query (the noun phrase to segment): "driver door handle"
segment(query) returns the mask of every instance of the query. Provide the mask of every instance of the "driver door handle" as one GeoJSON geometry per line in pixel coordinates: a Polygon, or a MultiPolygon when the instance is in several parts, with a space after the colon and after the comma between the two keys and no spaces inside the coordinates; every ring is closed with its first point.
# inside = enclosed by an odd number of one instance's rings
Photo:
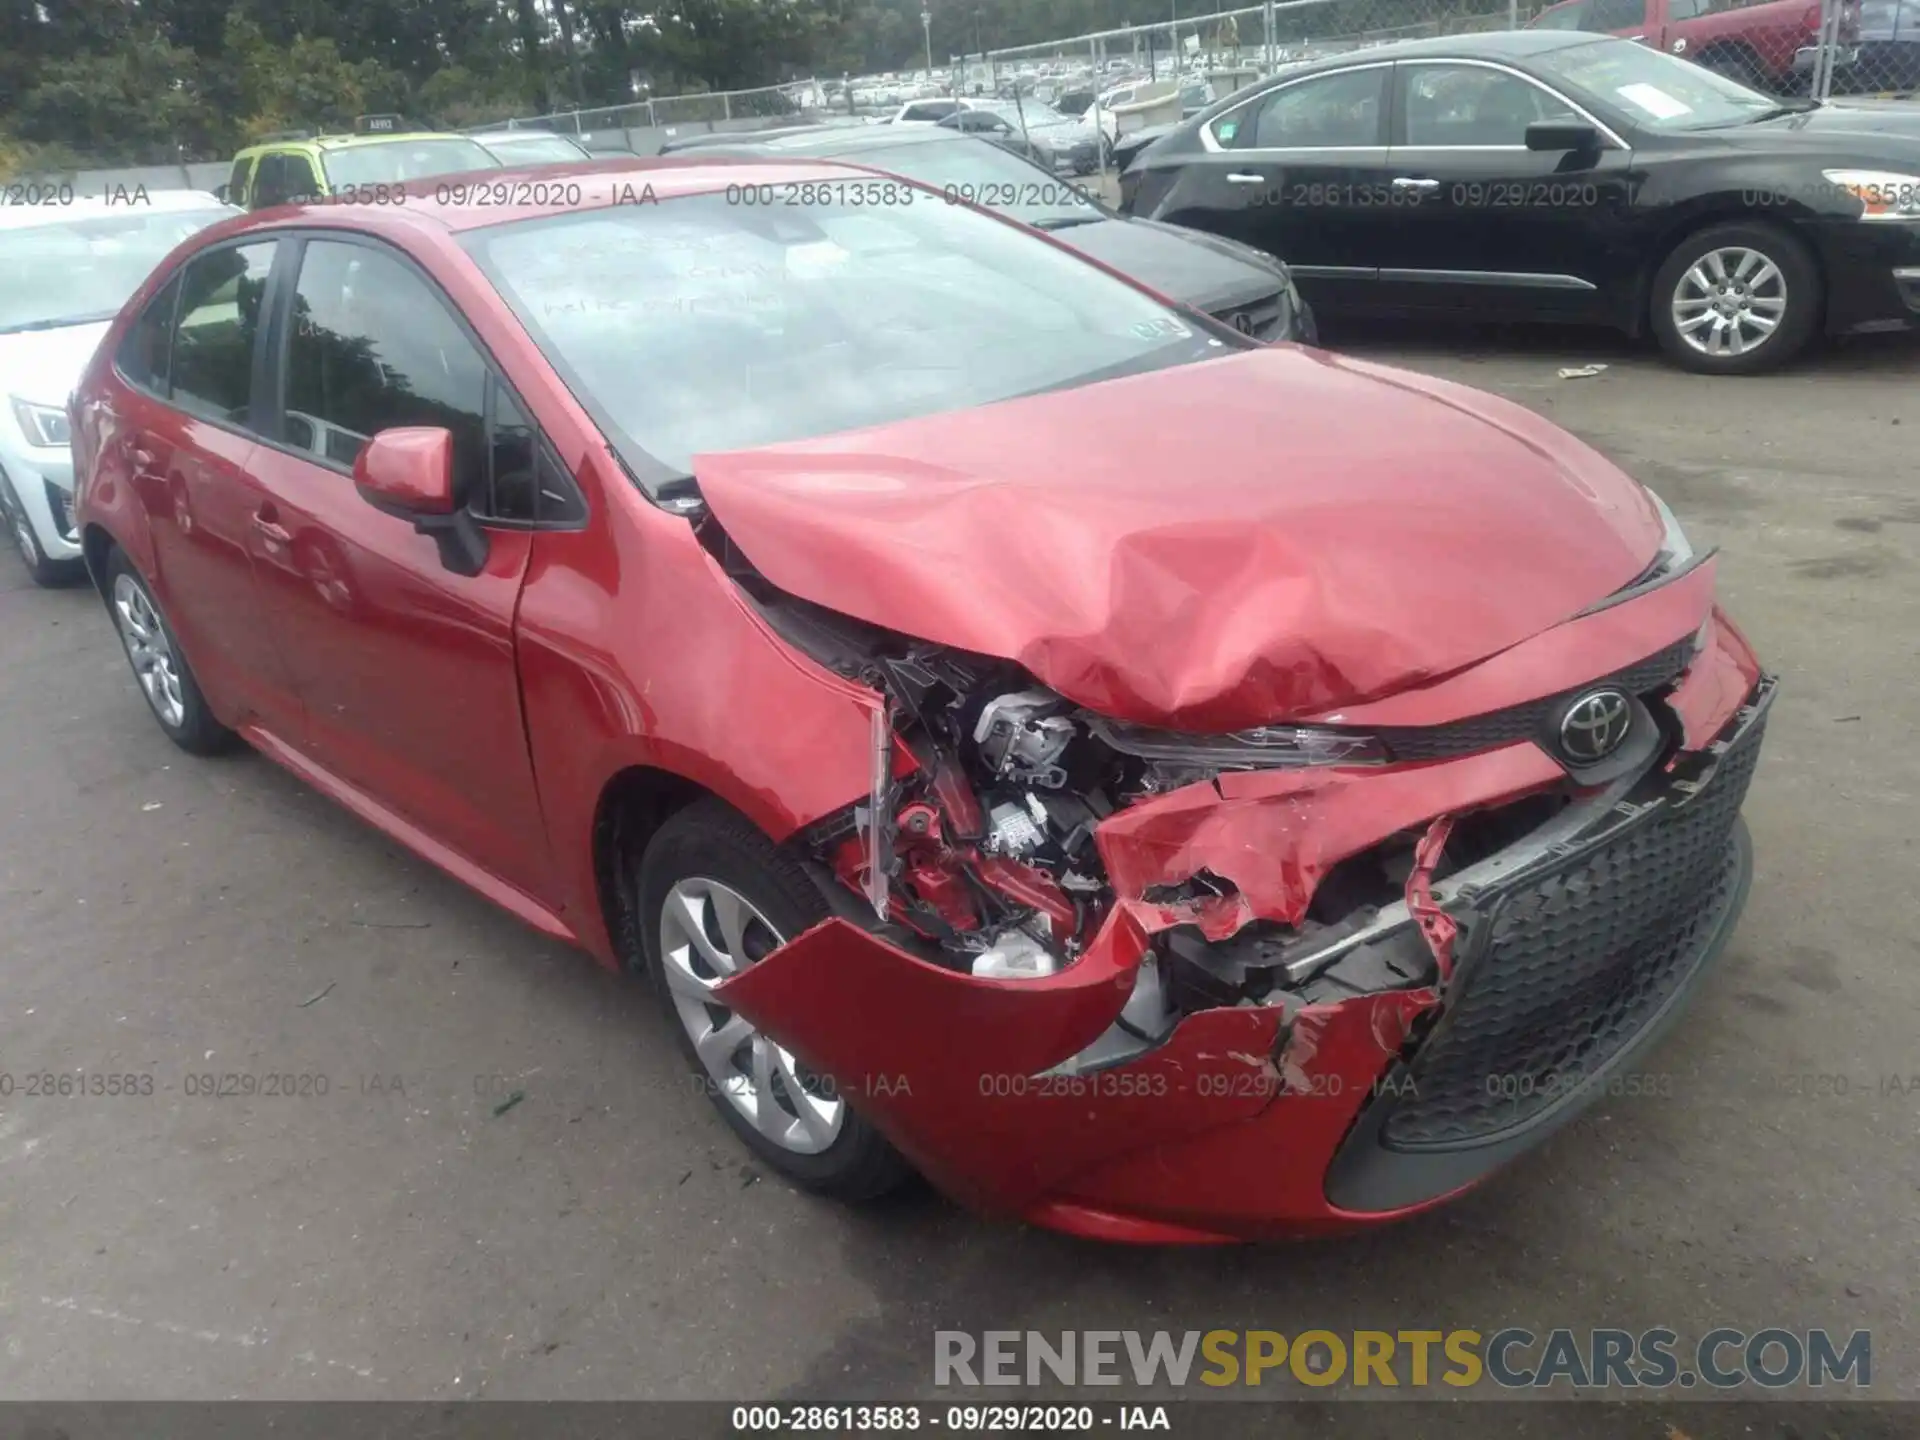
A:
{"type": "Polygon", "coordinates": [[[1441,183],[1438,179],[1426,178],[1396,177],[1391,182],[1392,188],[1397,191],[1424,194],[1431,194],[1439,191],[1441,183]]]}
{"type": "Polygon", "coordinates": [[[291,532],[277,522],[277,512],[271,505],[262,507],[253,515],[252,522],[253,528],[266,539],[281,544],[290,544],[293,537],[291,532]]]}

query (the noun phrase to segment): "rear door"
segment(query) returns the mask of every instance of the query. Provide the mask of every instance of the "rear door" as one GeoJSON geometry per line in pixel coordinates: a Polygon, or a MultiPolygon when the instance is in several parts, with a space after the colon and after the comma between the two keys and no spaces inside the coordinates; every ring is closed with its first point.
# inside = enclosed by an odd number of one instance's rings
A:
{"type": "Polygon", "coordinates": [[[1216,118],[1201,134],[1205,153],[1193,157],[1152,217],[1199,228],[1253,245],[1286,261],[1300,287],[1317,307],[1342,308],[1371,304],[1386,231],[1395,218],[1389,186],[1387,138],[1389,63],[1377,62],[1302,77],[1276,86],[1216,118]]]}
{"type": "Polygon", "coordinates": [[[1615,303],[1631,269],[1627,230],[1632,154],[1612,133],[1565,97],[1520,72],[1492,62],[1451,59],[1397,65],[1390,186],[1416,201],[1402,207],[1381,245],[1379,283],[1382,300],[1396,308],[1505,314],[1525,318],[1602,318],[1615,303]],[[1590,124],[1601,138],[1601,148],[1585,152],[1528,150],[1526,128],[1537,120],[1590,124]]]}
{"type": "Polygon", "coordinates": [[[232,724],[261,723],[278,734],[298,735],[302,717],[287,668],[263,612],[248,560],[253,520],[262,496],[250,472],[258,445],[266,357],[261,323],[279,244],[271,238],[202,250],[149,304],[116,353],[115,368],[122,383],[116,395],[112,465],[123,468],[145,514],[153,549],[154,581],[194,671],[222,718],[232,724]]]}
{"type": "Polygon", "coordinates": [[[401,253],[356,236],[302,238],[275,349],[275,376],[284,407],[252,463],[263,497],[252,536],[254,568],[309,721],[304,748],[320,764],[488,874],[548,906],[553,902],[542,821],[523,726],[514,640],[515,612],[541,510],[535,478],[542,449],[530,419],[439,288],[401,253]],[[433,539],[361,499],[352,478],[352,464],[369,437],[391,426],[447,428],[454,437],[457,498],[487,522],[488,556],[478,575],[448,570],[433,539]]]}

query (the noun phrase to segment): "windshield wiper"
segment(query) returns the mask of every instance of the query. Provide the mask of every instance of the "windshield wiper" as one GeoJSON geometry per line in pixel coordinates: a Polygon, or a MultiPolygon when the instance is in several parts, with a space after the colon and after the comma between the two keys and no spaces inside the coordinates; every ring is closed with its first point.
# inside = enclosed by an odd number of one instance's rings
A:
{"type": "Polygon", "coordinates": [[[32,321],[0,328],[0,334],[11,334],[44,331],[53,329],[70,327],[113,319],[118,311],[69,317],[58,317],[32,321]]]}
{"type": "Polygon", "coordinates": [[[1106,217],[1098,215],[1067,215],[1043,217],[1031,222],[1034,228],[1049,232],[1081,225],[1097,223],[1106,217]]]}
{"type": "Polygon", "coordinates": [[[1819,101],[1803,101],[1796,103],[1784,103],[1771,106],[1757,113],[1722,123],[1681,127],[1695,131],[1722,130],[1768,121],[1792,115],[1809,113],[1822,105],[1819,101]]]}

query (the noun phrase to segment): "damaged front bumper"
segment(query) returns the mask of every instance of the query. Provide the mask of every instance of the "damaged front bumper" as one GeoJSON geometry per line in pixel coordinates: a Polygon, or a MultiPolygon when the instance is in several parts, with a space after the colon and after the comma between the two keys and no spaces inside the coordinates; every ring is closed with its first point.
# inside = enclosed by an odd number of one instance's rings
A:
{"type": "Polygon", "coordinates": [[[1398,831],[1542,791],[1565,776],[1528,741],[1428,765],[1323,773],[1287,792],[1271,777],[1223,777],[1113,816],[1099,838],[1120,901],[1073,964],[1038,979],[986,979],[927,962],[842,919],[821,924],[723,985],[715,997],[780,1040],[873,1120],[936,1185],[975,1208],[1110,1240],[1193,1242],[1307,1233],[1394,1219],[1446,1199],[1547,1137],[1636,1062],[1676,1015],[1734,928],[1751,878],[1751,851],[1739,816],[1774,690],[1728,625],[1665,700],[1679,744],[1634,774],[1585,791],[1521,837],[1350,922],[1272,945],[1255,920],[1295,919],[1335,864],[1398,831]],[[1234,873],[1229,895],[1168,903],[1154,888],[1205,871],[1234,873]],[[1186,998],[1167,1029],[1138,1022],[1183,987],[1186,998]],[[1445,916],[1445,951],[1420,916],[1423,906],[1445,916]],[[1257,999],[1227,982],[1257,971],[1266,977],[1257,999]]]}

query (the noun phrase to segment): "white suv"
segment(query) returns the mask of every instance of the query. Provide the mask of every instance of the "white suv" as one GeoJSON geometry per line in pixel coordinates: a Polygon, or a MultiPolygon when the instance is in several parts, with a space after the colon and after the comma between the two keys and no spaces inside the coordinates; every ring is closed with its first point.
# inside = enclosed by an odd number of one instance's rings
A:
{"type": "Polygon", "coordinates": [[[177,244],[215,221],[243,213],[200,191],[114,192],[111,200],[77,194],[71,184],[29,182],[8,188],[17,203],[0,204],[0,517],[35,581],[43,585],[61,584],[78,574],[81,551],[71,512],[72,487],[67,404],[70,391],[123,303],[177,244]]]}

